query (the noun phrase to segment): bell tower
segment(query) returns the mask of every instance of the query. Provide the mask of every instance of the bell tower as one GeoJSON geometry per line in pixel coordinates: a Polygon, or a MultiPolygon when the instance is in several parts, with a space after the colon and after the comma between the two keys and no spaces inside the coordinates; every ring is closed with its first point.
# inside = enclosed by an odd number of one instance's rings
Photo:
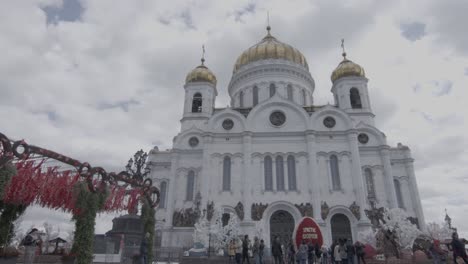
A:
{"type": "Polygon", "coordinates": [[[216,77],[211,70],[206,67],[204,55],[205,51],[203,46],[203,54],[201,60],[201,64],[188,73],[184,87],[185,91],[185,95],[183,117],[181,120],[182,130],[195,126],[199,127],[200,123],[209,119],[213,113],[217,94],[216,84],[217,82],[216,77]]]}
{"type": "Polygon", "coordinates": [[[335,105],[349,114],[354,118],[370,125],[374,126],[374,115],[372,112],[368,90],[367,84],[368,80],[365,75],[364,69],[358,64],[353,62],[346,57],[347,55],[344,48],[344,40],[342,40],[341,46],[343,50],[343,59],[331,75],[332,87],[331,91],[334,96],[335,105]]]}

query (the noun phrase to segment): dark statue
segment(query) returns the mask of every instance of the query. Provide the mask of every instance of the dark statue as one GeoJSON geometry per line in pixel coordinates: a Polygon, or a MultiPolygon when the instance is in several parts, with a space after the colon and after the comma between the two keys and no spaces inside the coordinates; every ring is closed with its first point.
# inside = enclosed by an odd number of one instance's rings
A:
{"type": "Polygon", "coordinates": [[[372,226],[372,227],[375,231],[377,229],[381,226],[380,222],[385,223],[384,216],[385,209],[383,207],[377,208],[375,202],[371,202],[371,209],[369,210],[366,209],[364,210],[366,215],[371,222],[372,226]]]}
{"type": "Polygon", "coordinates": [[[311,204],[309,203],[303,204],[305,203],[300,203],[302,204],[295,204],[295,207],[300,211],[302,216],[304,217],[308,216],[309,217],[313,217],[313,208],[311,204]]]}
{"type": "Polygon", "coordinates": [[[238,203],[235,208],[234,207],[236,213],[241,221],[244,220],[244,207],[242,203],[240,202],[238,202],[238,203]]]}
{"type": "Polygon", "coordinates": [[[265,210],[268,206],[268,204],[257,203],[253,203],[251,207],[251,216],[252,220],[257,221],[261,220],[263,216],[263,214],[265,210]]]}
{"type": "Polygon", "coordinates": [[[211,202],[207,202],[207,207],[206,211],[207,210],[206,214],[208,222],[209,220],[210,222],[214,214],[214,203],[212,200],[211,202]]]}
{"type": "Polygon", "coordinates": [[[382,228],[377,232],[376,237],[376,245],[377,249],[381,249],[386,259],[390,257],[395,256],[396,258],[400,258],[400,250],[401,250],[398,242],[398,238],[396,234],[390,230],[386,230],[382,228]]]}
{"type": "Polygon", "coordinates": [[[188,208],[186,209],[182,209],[179,211],[175,211],[173,214],[173,226],[176,227],[194,227],[195,223],[196,223],[200,216],[200,212],[197,210],[192,209],[194,208],[188,208]]]}
{"type": "Polygon", "coordinates": [[[356,218],[356,219],[360,220],[361,216],[360,211],[360,206],[357,205],[355,201],[350,205],[349,210],[350,208],[350,210],[356,218]]]}
{"type": "Polygon", "coordinates": [[[330,210],[329,207],[326,202],[322,202],[321,207],[321,216],[324,221],[326,219],[328,215],[330,210]]]}

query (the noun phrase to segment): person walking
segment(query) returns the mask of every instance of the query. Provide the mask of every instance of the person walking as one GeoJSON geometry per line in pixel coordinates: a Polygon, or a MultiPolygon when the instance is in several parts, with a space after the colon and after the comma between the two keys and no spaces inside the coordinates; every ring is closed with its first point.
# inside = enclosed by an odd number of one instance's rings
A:
{"type": "Polygon", "coordinates": [[[351,241],[352,240],[348,240],[346,244],[347,260],[349,264],[354,264],[354,258],[356,254],[354,246],[351,241]]]}
{"type": "Polygon", "coordinates": [[[298,249],[298,260],[300,264],[307,264],[308,254],[308,247],[305,241],[306,240],[302,240],[302,241],[298,249]]]}
{"type": "Polygon", "coordinates": [[[322,254],[321,259],[321,264],[329,264],[329,250],[327,246],[323,245],[322,246],[321,250],[322,254]]]}
{"type": "Polygon", "coordinates": [[[235,242],[235,254],[236,264],[241,264],[242,258],[242,240],[239,238],[237,238],[235,242]]]}
{"type": "Polygon", "coordinates": [[[295,263],[296,257],[296,251],[292,240],[290,240],[287,247],[288,249],[288,256],[287,260],[288,264],[297,264],[295,263]]]}
{"type": "Polygon", "coordinates": [[[453,260],[455,264],[457,263],[457,257],[460,257],[466,263],[468,263],[467,255],[464,243],[460,241],[460,240],[456,231],[452,235],[451,247],[453,251],[453,260]]]}
{"type": "Polygon", "coordinates": [[[330,249],[331,263],[333,264],[337,263],[335,261],[335,256],[334,251],[335,253],[335,248],[338,244],[336,239],[335,241],[332,242],[330,249]]]}
{"type": "Polygon", "coordinates": [[[250,264],[249,254],[249,248],[250,242],[247,234],[246,236],[245,234],[244,239],[242,242],[242,264],[246,263],[250,264]]]}
{"type": "Polygon", "coordinates": [[[320,260],[322,256],[322,252],[318,243],[316,243],[314,248],[315,258],[315,263],[320,263],[320,260]]]}
{"type": "Polygon", "coordinates": [[[264,260],[263,262],[264,256],[264,252],[265,246],[263,238],[261,241],[260,239],[259,252],[259,262],[260,264],[264,264],[264,260]]]}
{"type": "Polygon", "coordinates": [[[357,259],[357,264],[361,264],[361,260],[362,262],[362,264],[366,264],[365,257],[364,244],[360,243],[362,242],[357,241],[355,244],[355,248],[357,259]]]}
{"type": "Polygon", "coordinates": [[[149,233],[146,233],[141,242],[140,247],[140,263],[143,264],[148,264],[148,242],[150,235],[149,233]]]}
{"type": "Polygon", "coordinates": [[[314,262],[314,247],[311,241],[310,241],[308,245],[308,262],[309,264],[313,264],[314,262]]]}
{"type": "Polygon", "coordinates": [[[274,260],[274,264],[283,264],[282,257],[283,259],[283,253],[279,239],[279,238],[280,237],[276,236],[273,241],[272,246],[272,253],[274,260]]]}
{"type": "Polygon", "coordinates": [[[231,239],[228,246],[228,250],[229,264],[230,264],[235,261],[236,247],[236,243],[234,238],[232,239],[231,239]]]}
{"type": "Polygon", "coordinates": [[[260,243],[258,237],[255,236],[254,239],[254,241],[252,249],[252,253],[254,261],[254,264],[260,264],[260,259],[259,255],[260,247],[260,243]]]}
{"type": "Polygon", "coordinates": [[[340,247],[341,263],[343,264],[347,264],[348,262],[348,258],[346,244],[347,239],[342,239],[340,242],[340,247]]]}
{"type": "Polygon", "coordinates": [[[336,243],[333,249],[333,260],[335,264],[341,264],[341,247],[339,243],[336,243]]]}

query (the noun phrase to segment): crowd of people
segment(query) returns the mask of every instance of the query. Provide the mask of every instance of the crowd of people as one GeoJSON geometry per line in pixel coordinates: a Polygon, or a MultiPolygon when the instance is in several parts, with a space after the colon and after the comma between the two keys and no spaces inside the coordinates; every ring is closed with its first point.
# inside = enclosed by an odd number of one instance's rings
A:
{"type": "MultiPolygon", "coordinates": [[[[359,242],[352,244],[351,240],[342,239],[335,241],[330,248],[325,246],[321,246],[317,243],[302,241],[300,245],[296,247],[292,239],[286,244],[282,244],[279,237],[275,237],[272,242],[271,249],[271,255],[272,263],[277,264],[359,264],[366,264],[364,257],[364,245],[359,242]]],[[[252,244],[247,234],[243,238],[233,239],[229,242],[228,249],[229,263],[243,264],[250,263],[253,258],[253,264],[265,264],[265,245],[264,241],[255,236],[252,244]]]]}

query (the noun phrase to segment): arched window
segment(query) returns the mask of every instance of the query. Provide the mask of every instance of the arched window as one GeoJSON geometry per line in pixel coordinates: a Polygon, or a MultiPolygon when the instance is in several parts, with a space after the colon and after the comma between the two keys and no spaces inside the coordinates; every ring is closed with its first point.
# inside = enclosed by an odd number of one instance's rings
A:
{"type": "Polygon", "coordinates": [[[293,100],[293,90],[291,85],[289,83],[287,86],[287,96],[288,100],[294,101],[293,100]]]}
{"type": "Polygon", "coordinates": [[[167,188],[167,181],[166,183],[165,181],[161,183],[160,188],[160,197],[159,208],[166,208],[166,204],[167,188]]]}
{"type": "Polygon", "coordinates": [[[296,166],[295,157],[291,155],[290,154],[287,158],[288,177],[289,190],[297,190],[296,177],[296,166]]]}
{"type": "Polygon", "coordinates": [[[350,97],[351,107],[354,109],[358,109],[362,108],[361,100],[360,96],[359,91],[358,89],[353,87],[350,91],[350,97]]]}
{"type": "Polygon", "coordinates": [[[194,188],[195,176],[195,172],[190,170],[187,176],[187,182],[186,199],[187,201],[191,201],[193,200],[194,188]]]}
{"type": "Polygon", "coordinates": [[[375,187],[373,175],[371,169],[367,168],[364,170],[365,176],[365,182],[366,182],[368,198],[375,198],[376,196],[375,191],[375,187]]]}
{"type": "Polygon", "coordinates": [[[276,163],[276,174],[277,190],[279,191],[283,191],[285,190],[284,175],[284,168],[283,157],[281,156],[277,156],[275,161],[276,163]]]}
{"type": "Polygon", "coordinates": [[[401,185],[399,180],[395,179],[394,182],[395,190],[397,198],[398,206],[400,208],[404,208],[403,196],[402,195],[401,189],[401,185]]]}
{"type": "Polygon", "coordinates": [[[271,82],[269,89],[270,97],[273,97],[275,95],[276,91],[276,86],[272,83],[271,82]]]}
{"type": "Polygon", "coordinates": [[[239,94],[239,107],[242,108],[244,107],[244,94],[242,90],[239,94]]]}
{"type": "Polygon", "coordinates": [[[302,90],[303,104],[305,107],[307,104],[307,98],[306,91],[304,90],[302,90]]]}
{"type": "Polygon", "coordinates": [[[336,155],[331,155],[330,158],[330,168],[332,180],[332,186],[333,190],[340,190],[341,188],[340,177],[339,172],[338,159],[336,155]]]}
{"type": "Polygon", "coordinates": [[[258,88],[259,87],[255,86],[253,88],[253,106],[256,106],[258,103],[258,88]]]}
{"type": "Polygon", "coordinates": [[[196,93],[193,97],[192,104],[192,111],[193,113],[197,113],[202,112],[202,95],[200,93],[196,93]]]}
{"type": "Polygon", "coordinates": [[[223,191],[229,191],[231,186],[231,158],[227,156],[225,156],[223,162],[223,186],[222,184],[223,191]]]}
{"type": "Polygon", "coordinates": [[[264,163],[265,189],[267,191],[269,191],[273,190],[273,186],[272,167],[272,159],[270,156],[266,156],[264,159],[264,163]]]}

